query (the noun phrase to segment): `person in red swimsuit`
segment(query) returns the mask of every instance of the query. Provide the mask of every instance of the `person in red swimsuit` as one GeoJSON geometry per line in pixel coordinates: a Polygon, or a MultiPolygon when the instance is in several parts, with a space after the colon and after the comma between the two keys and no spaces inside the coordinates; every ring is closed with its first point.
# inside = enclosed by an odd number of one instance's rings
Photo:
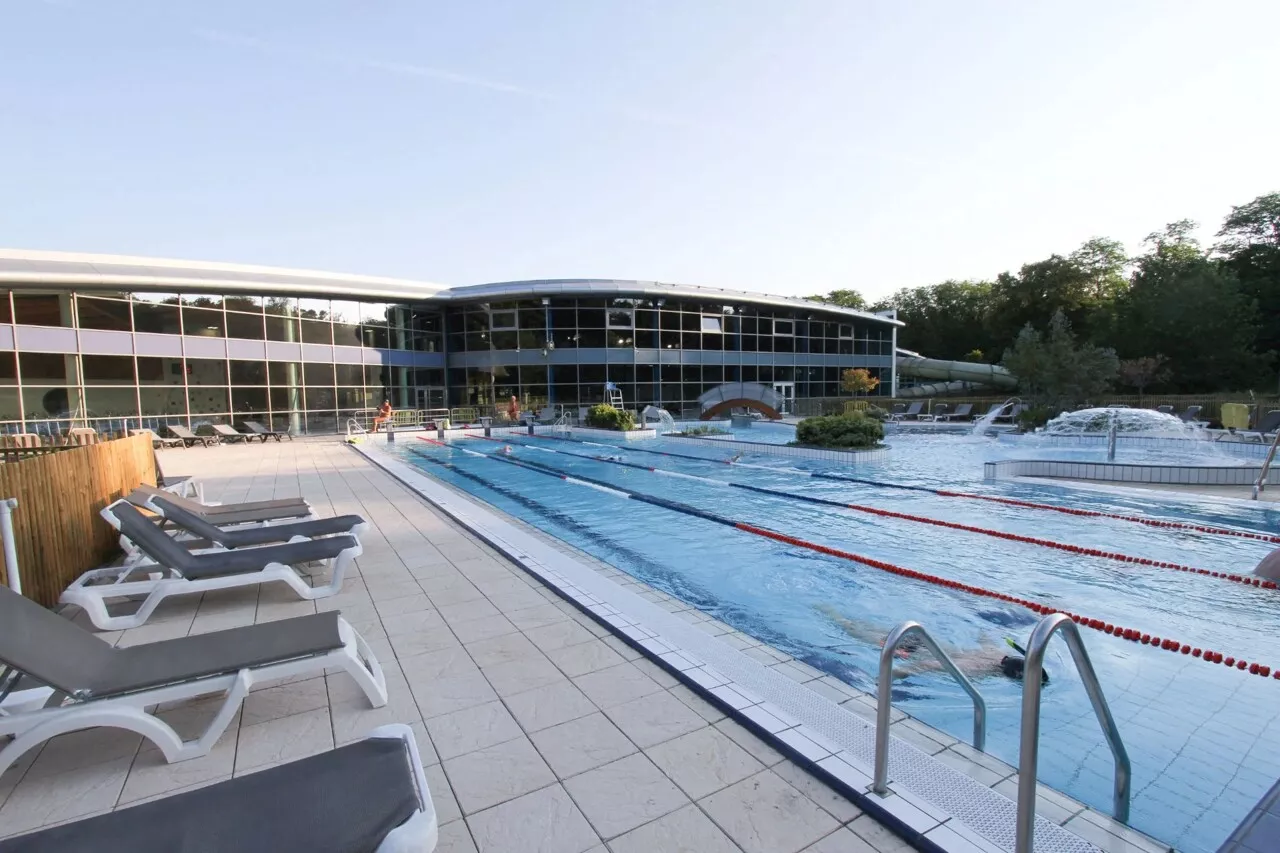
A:
{"type": "Polygon", "coordinates": [[[384,399],[383,404],[379,407],[378,412],[373,421],[372,431],[376,433],[380,425],[389,422],[392,416],[392,407],[388,399],[384,399]]]}

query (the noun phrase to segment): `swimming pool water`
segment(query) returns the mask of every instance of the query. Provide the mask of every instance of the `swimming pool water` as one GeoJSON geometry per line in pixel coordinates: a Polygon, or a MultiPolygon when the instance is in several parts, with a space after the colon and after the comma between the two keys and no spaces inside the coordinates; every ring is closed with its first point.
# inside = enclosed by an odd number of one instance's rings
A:
{"type": "MultiPolygon", "coordinates": [[[[734,482],[1223,571],[1246,573],[1274,546],[1252,540],[1172,530],[806,476],[811,470],[899,484],[953,489],[1098,510],[1275,532],[1276,510],[1195,496],[1146,496],[981,480],[982,463],[1012,456],[1007,446],[974,436],[891,435],[889,459],[850,467],[748,452],[739,465],[724,465],[729,448],[660,439],[629,447],[512,437],[513,458],[683,504],[804,539],[1265,663],[1280,665],[1280,593],[1153,567],[1145,567],[891,518],[722,486],[734,482]],[[675,478],[593,458],[606,456],[704,479],[675,478]],[[648,453],[653,450],[705,457],[707,461],[648,453]]],[[[904,619],[918,619],[945,644],[968,651],[1000,647],[1007,636],[1023,644],[1036,615],[1019,607],[903,578],[862,565],[756,536],[662,507],[615,497],[490,457],[502,444],[464,439],[445,449],[403,437],[392,454],[863,690],[873,691],[879,649],[863,635],[882,635],[904,619]],[[863,627],[855,637],[841,627],[850,622],[863,627]]],[[[1132,825],[1185,851],[1214,851],[1280,773],[1280,683],[1089,631],[1081,631],[1133,762],[1132,825]]],[[[1111,811],[1112,759],[1064,646],[1055,640],[1049,655],[1041,740],[1041,780],[1105,812],[1111,811]]],[[[894,705],[964,741],[972,734],[970,701],[947,676],[926,672],[896,682],[894,705]]],[[[1016,765],[1020,683],[992,675],[977,681],[988,702],[988,752],[1016,765]]],[[[756,424],[748,440],[790,440],[786,429],[756,424]]]]}

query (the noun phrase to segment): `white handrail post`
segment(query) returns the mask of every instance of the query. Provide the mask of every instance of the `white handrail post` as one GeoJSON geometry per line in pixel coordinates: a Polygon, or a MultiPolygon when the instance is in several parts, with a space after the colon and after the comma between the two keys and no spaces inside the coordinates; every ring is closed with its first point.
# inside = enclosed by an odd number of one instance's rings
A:
{"type": "Polygon", "coordinates": [[[14,530],[13,531],[12,513],[19,503],[16,498],[8,498],[0,501],[0,535],[3,539],[3,544],[6,574],[10,589],[19,594],[22,592],[19,572],[14,530]]]}

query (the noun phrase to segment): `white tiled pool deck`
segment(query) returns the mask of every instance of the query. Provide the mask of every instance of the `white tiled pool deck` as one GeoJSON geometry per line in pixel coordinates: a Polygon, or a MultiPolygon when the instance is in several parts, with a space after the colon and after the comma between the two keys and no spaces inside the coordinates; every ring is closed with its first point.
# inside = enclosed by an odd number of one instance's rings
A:
{"type": "MultiPolygon", "coordinates": [[[[321,515],[358,512],[372,523],[356,573],[336,598],[301,603],[284,587],[204,595],[202,601],[173,599],[143,627],[105,636],[119,645],[150,641],[338,608],[370,642],[387,672],[389,704],[374,711],[343,674],[320,677],[259,689],[208,757],[167,766],[156,749],[130,733],[91,731],[53,740],[0,778],[0,838],[192,788],[332,748],[387,722],[409,723],[416,729],[440,821],[442,851],[819,851],[901,851],[910,847],[850,801],[701,698],[634,648],[364,458],[331,438],[161,452],[167,474],[194,474],[204,485],[206,499],[226,502],[303,495],[321,515]]],[[[567,558],[589,561],[594,570],[767,667],[862,718],[874,718],[873,699],[560,543],[567,558]]],[[[1014,769],[894,710],[893,733],[920,751],[1011,798],[1017,790],[1014,769]]],[[[1041,789],[1040,816],[1107,851],[1158,853],[1163,847],[1048,789],[1041,789]]],[[[952,853],[998,850],[970,842],[939,824],[929,837],[952,853]]],[[[199,719],[208,702],[169,710],[172,719],[199,719]]]]}
{"type": "MultiPolygon", "coordinates": [[[[370,642],[387,673],[389,704],[374,711],[344,675],[312,678],[256,691],[209,756],[171,765],[132,732],[94,730],[63,736],[34,751],[0,779],[0,836],[8,836],[209,784],[334,747],[391,721],[414,726],[441,826],[440,851],[661,853],[665,851],[784,851],[897,853],[909,847],[860,810],[707,703],[351,450],[332,439],[163,451],[160,458],[168,474],[193,474],[204,483],[206,499],[226,502],[304,495],[321,515],[356,512],[372,522],[358,569],[339,597],[303,603],[282,587],[206,594],[201,601],[172,599],[145,626],[105,637],[119,644],[141,643],[338,608],[370,642]]],[[[207,700],[170,710],[169,721],[198,720],[211,707],[207,700]]]]}

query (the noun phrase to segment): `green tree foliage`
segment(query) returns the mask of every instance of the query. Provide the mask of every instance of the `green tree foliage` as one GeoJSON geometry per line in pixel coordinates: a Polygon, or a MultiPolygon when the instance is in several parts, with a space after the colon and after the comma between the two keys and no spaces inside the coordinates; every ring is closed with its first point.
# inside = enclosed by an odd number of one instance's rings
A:
{"type": "Polygon", "coordinates": [[[803,297],[811,301],[822,302],[856,310],[865,310],[867,306],[865,299],[858,291],[850,289],[836,289],[824,295],[816,295],[803,297]]]}
{"type": "Polygon", "coordinates": [[[1091,401],[1095,402],[1105,393],[1117,376],[1118,360],[1114,351],[1086,343],[1078,343],[1065,313],[1060,309],[1052,316],[1046,333],[1041,333],[1029,323],[1020,331],[1012,347],[1004,353],[1003,365],[1019,380],[1019,387],[1027,395],[1052,407],[1061,409],[1091,401]]]}
{"type": "Polygon", "coordinates": [[[946,359],[960,359],[975,347],[988,351],[998,351],[1003,342],[998,342],[989,335],[989,316],[992,310],[991,283],[976,281],[948,281],[932,286],[899,290],[887,300],[872,306],[873,310],[897,308],[897,318],[907,325],[899,331],[898,343],[901,347],[922,352],[932,357],[946,359]]]}
{"type": "Polygon", "coordinates": [[[1157,355],[1124,360],[1120,361],[1118,374],[1121,383],[1134,388],[1138,391],[1140,401],[1147,387],[1154,383],[1166,381],[1171,375],[1166,365],[1167,359],[1162,355],[1157,355]]]}
{"type": "Polygon", "coordinates": [[[1236,276],[1242,296],[1257,305],[1259,326],[1254,349],[1275,365],[1280,364],[1280,193],[1272,193],[1257,198],[1245,205],[1234,207],[1217,235],[1226,239],[1215,248],[1224,265],[1236,276]]]}

